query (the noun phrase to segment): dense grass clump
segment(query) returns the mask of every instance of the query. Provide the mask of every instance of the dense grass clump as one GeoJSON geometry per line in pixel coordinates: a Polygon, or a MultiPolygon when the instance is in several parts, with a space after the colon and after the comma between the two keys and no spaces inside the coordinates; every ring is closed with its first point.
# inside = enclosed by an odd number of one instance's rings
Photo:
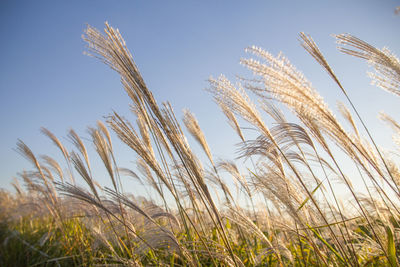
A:
{"type": "MultiPolygon", "coordinates": [[[[137,119],[135,125],[116,112],[108,116],[107,126],[100,121],[95,128],[89,128],[90,141],[105,167],[112,184],[111,189],[96,183],[85,142],[72,130],[67,135],[74,149],[67,148],[47,129],[41,129],[60,150],[65,161],[59,163],[49,156],[37,157],[22,140],[17,145],[19,152],[33,164],[33,170],[20,173],[25,189],[14,183],[16,193],[0,192],[0,266],[98,266],[105,265],[152,266],[396,266],[399,262],[400,200],[400,173],[396,158],[379,147],[335,73],[312,38],[306,34],[300,33],[301,45],[326,71],[349,102],[338,106],[341,114],[351,127],[346,129],[307,79],[281,54],[275,56],[258,47],[250,47],[246,51],[253,56],[240,62],[254,74],[252,79],[241,79],[236,85],[223,76],[211,78],[208,90],[240,138],[237,162],[216,160],[195,116],[188,110],[184,111],[183,124],[178,121],[169,102],[159,106],[142,78],[119,32],[107,24],[104,34],[89,26],[84,34],[90,53],[119,73],[124,88],[131,101],[131,110],[137,119]],[[109,128],[137,155],[137,165],[131,170],[117,166],[118,158],[114,153],[109,128]],[[138,198],[127,193],[121,185],[124,176],[130,176],[146,186],[149,198],[138,198]],[[187,143],[182,124],[205,152],[207,162],[202,162],[187,143]],[[289,121],[279,107],[285,107],[299,119],[294,122],[289,121]],[[258,138],[247,138],[243,129],[250,127],[257,132],[258,138]],[[351,199],[341,199],[344,194],[336,189],[339,182],[351,199]],[[365,188],[355,188],[351,182],[360,179],[365,188]],[[339,164],[344,160],[353,164],[352,171],[339,164]],[[267,124],[262,112],[274,123],[267,124]],[[85,187],[78,186],[80,180],[85,181],[85,187]]],[[[400,62],[389,50],[376,48],[352,35],[336,35],[341,52],[367,60],[376,71],[370,75],[376,85],[396,95],[400,95],[400,62]]],[[[395,147],[399,149],[400,126],[390,115],[382,114],[382,118],[395,130],[395,147]]]]}

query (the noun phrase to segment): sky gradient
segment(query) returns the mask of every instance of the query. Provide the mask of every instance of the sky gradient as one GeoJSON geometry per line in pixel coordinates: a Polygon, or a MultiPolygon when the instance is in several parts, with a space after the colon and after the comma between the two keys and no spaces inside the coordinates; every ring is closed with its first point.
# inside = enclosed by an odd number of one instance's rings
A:
{"type": "MultiPolygon", "coordinates": [[[[83,137],[88,137],[86,130],[114,110],[130,118],[129,111],[129,100],[122,88],[117,74],[99,61],[83,54],[85,44],[81,37],[87,24],[103,30],[105,20],[121,32],[148,86],[159,103],[169,100],[180,118],[182,108],[189,108],[197,117],[215,157],[233,159],[235,149],[233,145],[239,141],[227,124],[224,117],[205,90],[209,75],[216,77],[222,73],[233,80],[236,75],[250,76],[248,72],[239,64],[240,57],[247,57],[243,50],[250,45],[257,45],[275,54],[282,51],[297,68],[302,71],[335,111],[336,100],[343,100],[339,90],[320,67],[299,45],[298,34],[302,31],[310,34],[317,43],[348,91],[352,99],[380,144],[390,147],[391,130],[377,119],[378,112],[384,110],[396,119],[400,119],[400,99],[371,85],[366,73],[368,66],[360,60],[344,55],[337,51],[335,41],[331,34],[350,33],[380,48],[386,46],[400,56],[400,16],[393,13],[400,2],[387,0],[331,1],[124,1],[28,1],[7,0],[0,2],[1,59],[0,64],[0,187],[8,188],[12,178],[24,169],[30,169],[30,164],[14,150],[18,139],[23,140],[37,155],[48,154],[60,160],[60,154],[47,138],[40,134],[39,128],[43,126],[50,130],[71,148],[64,136],[71,127],[83,137]]],[[[124,168],[136,159],[134,153],[122,145],[114,136],[117,157],[124,168]]],[[[107,184],[108,180],[98,172],[97,180],[102,184],[107,184]]],[[[197,144],[190,140],[197,150],[197,144]]]]}

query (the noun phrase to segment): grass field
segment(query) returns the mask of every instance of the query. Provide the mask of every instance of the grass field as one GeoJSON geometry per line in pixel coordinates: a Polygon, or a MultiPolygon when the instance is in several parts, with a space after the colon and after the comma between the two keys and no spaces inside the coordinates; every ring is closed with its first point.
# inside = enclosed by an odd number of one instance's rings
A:
{"type": "MultiPolygon", "coordinates": [[[[83,35],[91,54],[107,64],[121,76],[121,82],[131,102],[131,110],[137,119],[133,123],[117,113],[109,115],[107,121],[89,129],[91,140],[85,142],[72,130],[67,134],[73,149],[65,147],[48,129],[42,129],[60,151],[65,160],[58,162],[50,156],[36,156],[22,140],[18,142],[17,149],[34,167],[19,174],[24,186],[14,183],[16,193],[0,191],[0,266],[290,266],[398,266],[400,242],[400,172],[396,154],[385,151],[376,143],[340,81],[310,36],[300,33],[301,45],[327,73],[327,80],[331,79],[348,101],[339,105],[340,114],[350,127],[343,126],[308,80],[281,54],[275,56],[256,46],[246,49],[250,57],[241,61],[255,76],[233,83],[225,77],[210,78],[208,90],[240,139],[237,162],[216,160],[196,117],[186,109],[182,123],[177,119],[170,103],[158,104],[142,78],[119,32],[107,24],[104,33],[89,26],[83,35]],[[132,170],[119,168],[109,131],[114,132],[120,140],[137,154],[137,165],[132,170]],[[88,145],[94,147],[103,164],[112,183],[111,189],[96,182],[87,150],[88,145]],[[148,198],[137,198],[122,187],[120,180],[129,175],[147,187],[148,198]],[[195,155],[187,141],[183,128],[201,145],[206,157],[195,155]],[[242,131],[243,127],[251,127],[257,134],[258,138],[248,139],[242,131]],[[297,118],[296,122],[289,122],[280,107],[292,112],[297,118]],[[363,188],[353,188],[354,179],[362,180],[363,188]],[[340,164],[349,161],[353,166],[352,171],[340,164]],[[343,187],[350,199],[343,199],[343,187]],[[80,187],[76,181],[84,181],[86,186],[80,187]]],[[[387,49],[378,49],[351,35],[336,35],[340,52],[368,61],[373,71],[369,76],[377,86],[395,95],[400,96],[400,61],[387,49]]],[[[400,124],[383,112],[380,116],[394,131],[393,151],[400,147],[400,124]]]]}

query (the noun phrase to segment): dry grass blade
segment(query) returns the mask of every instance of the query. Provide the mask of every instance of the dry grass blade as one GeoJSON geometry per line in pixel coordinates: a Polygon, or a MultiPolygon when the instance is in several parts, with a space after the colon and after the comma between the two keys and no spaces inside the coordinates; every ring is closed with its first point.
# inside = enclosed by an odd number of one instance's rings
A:
{"type": "Polygon", "coordinates": [[[113,161],[112,152],[110,145],[104,137],[99,130],[93,128],[89,128],[89,132],[91,135],[96,151],[100,157],[103,163],[106,168],[109,175],[112,181],[114,188],[117,188],[117,183],[115,177],[113,165],[113,161]]]}
{"type": "Polygon", "coordinates": [[[209,81],[212,88],[206,89],[214,95],[214,98],[217,103],[222,103],[227,107],[234,113],[240,116],[261,130],[268,138],[272,139],[271,134],[266,126],[263,121],[256,107],[252,102],[242,87],[236,88],[225,76],[221,75],[218,79],[210,78],[209,81]]]}
{"type": "Polygon", "coordinates": [[[346,119],[353,129],[354,132],[359,139],[360,139],[360,135],[358,129],[354,120],[351,114],[349,109],[341,102],[338,102],[338,108],[343,117],[346,119]]]}
{"type": "Polygon", "coordinates": [[[295,112],[298,117],[302,120],[309,119],[318,124],[318,127],[333,138],[339,140],[343,138],[345,131],[337,121],[334,115],[317,91],[312,87],[310,82],[290,63],[288,59],[281,54],[275,57],[263,49],[253,46],[245,51],[255,54],[267,62],[265,64],[253,59],[242,59],[241,63],[253,71],[254,74],[259,76],[263,79],[264,87],[255,86],[251,84],[246,84],[246,87],[260,97],[268,101],[271,95],[277,100],[286,105],[295,112]]]}
{"type": "Polygon", "coordinates": [[[40,189],[37,191],[41,192],[48,197],[50,202],[54,206],[57,201],[57,195],[54,188],[53,184],[51,180],[52,176],[48,169],[42,167],[32,151],[25,143],[19,140],[17,144],[17,151],[34,165],[38,172],[33,172],[34,176],[42,180],[44,185],[43,188],[40,184],[34,183],[28,176],[22,177],[28,182],[32,189],[36,188],[40,189]]]}
{"type": "Polygon", "coordinates": [[[64,181],[64,177],[63,172],[60,165],[59,164],[56,160],[46,155],[41,156],[41,157],[45,162],[46,163],[57,173],[59,177],[62,182],[64,181]]]}
{"type": "Polygon", "coordinates": [[[43,127],[41,128],[41,132],[45,135],[59,148],[63,155],[68,165],[68,166],[70,173],[70,178],[72,183],[74,184],[75,182],[75,180],[73,176],[72,171],[70,164],[70,157],[68,152],[63,145],[59,140],[52,132],[47,129],[43,127]]]}
{"type": "Polygon", "coordinates": [[[99,121],[97,121],[97,124],[98,128],[102,134],[106,137],[107,143],[109,146],[111,151],[113,150],[111,138],[110,134],[107,128],[104,124],[103,122],[99,121]]]}
{"type": "Polygon", "coordinates": [[[140,178],[133,170],[126,168],[118,168],[118,171],[122,174],[120,175],[125,175],[135,179],[135,180],[140,181],[138,182],[142,185],[144,185],[144,184],[140,178]]]}
{"type": "Polygon", "coordinates": [[[304,34],[306,33],[300,32],[300,36],[303,41],[301,44],[304,49],[323,67],[343,91],[345,91],[344,90],[341,84],[336,76],[328,63],[316,44],[311,37],[311,36],[304,34]]]}
{"type": "Polygon", "coordinates": [[[235,131],[239,136],[242,141],[245,141],[243,134],[235,116],[227,106],[222,102],[218,102],[218,104],[220,107],[222,111],[227,118],[230,125],[235,131]]]}
{"type": "Polygon", "coordinates": [[[137,124],[139,128],[140,132],[143,142],[151,154],[155,157],[154,151],[152,146],[151,141],[149,130],[149,126],[148,126],[144,117],[141,113],[137,111],[137,112],[134,113],[137,115],[137,124]]]}
{"type": "Polygon", "coordinates": [[[18,139],[17,146],[17,151],[29,161],[38,169],[40,169],[40,165],[33,152],[32,151],[23,141],[19,140],[18,139]]]}
{"type": "Polygon", "coordinates": [[[370,65],[374,68],[376,73],[369,73],[369,74],[373,81],[377,86],[394,94],[400,97],[400,61],[395,55],[386,48],[380,50],[356,37],[349,34],[341,34],[337,35],[333,35],[337,38],[337,44],[344,45],[337,48],[344,53],[367,60],[370,65]],[[355,49],[350,49],[343,46],[349,46],[355,49]]]}
{"type": "Polygon", "coordinates": [[[383,112],[381,112],[380,115],[380,119],[384,121],[396,132],[400,134],[400,125],[394,118],[383,112]]]}
{"type": "Polygon", "coordinates": [[[90,171],[90,164],[88,155],[87,150],[83,142],[76,132],[72,129],[69,132],[68,136],[71,141],[83,156],[87,165],[87,166],[90,171]]]}
{"type": "Polygon", "coordinates": [[[380,119],[387,123],[392,129],[395,133],[392,138],[394,143],[399,147],[400,147],[400,125],[395,119],[383,112],[381,112],[380,115],[380,119]]]}
{"type": "Polygon", "coordinates": [[[103,209],[108,210],[103,205],[99,203],[97,197],[92,195],[84,189],[74,185],[67,183],[58,183],[56,182],[57,189],[62,192],[63,196],[64,195],[82,200],[88,203],[102,208],[103,209]]]}
{"type": "Polygon", "coordinates": [[[242,176],[238,169],[237,165],[234,162],[230,161],[223,161],[218,164],[218,167],[226,171],[232,175],[241,185],[245,190],[249,197],[251,198],[252,194],[249,186],[246,179],[242,176]]]}
{"type": "Polygon", "coordinates": [[[283,123],[287,122],[285,116],[281,110],[271,102],[265,99],[261,101],[261,108],[278,123],[283,123]]]}
{"type": "Polygon", "coordinates": [[[150,168],[154,171],[158,178],[162,180],[162,181],[168,188],[172,192],[174,191],[170,183],[166,178],[162,170],[157,161],[140,138],[135,130],[131,124],[123,118],[116,113],[109,118],[109,123],[111,127],[121,140],[137,153],[150,168]]]}
{"type": "Polygon", "coordinates": [[[67,151],[57,137],[51,132],[47,129],[43,127],[41,128],[41,132],[49,138],[60,150],[65,158],[68,159],[69,157],[68,151],[67,151]]]}
{"type": "Polygon", "coordinates": [[[98,199],[99,199],[99,195],[96,188],[95,183],[92,178],[90,173],[85,166],[85,165],[79,155],[74,152],[71,153],[71,157],[72,163],[73,163],[75,168],[81,176],[89,186],[92,192],[96,197],[98,199]]]}
{"type": "MultiPolygon", "coordinates": [[[[371,151],[362,144],[360,140],[354,140],[348,136],[348,134],[344,131],[342,127],[336,120],[334,116],[330,117],[331,125],[327,132],[332,132],[331,136],[342,146],[348,155],[352,155],[352,157],[357,159],[358,164],[364,167],[364,164],[357,154],[360,153],[362,158],[372,165],[373,167],[385,181],[393,190],[396,194],[400,195],[400,189],[397,185],[395,186],[388,181],[378,163],[371,155],[372,155],[371,151]]],[[[394,178],[390,171],[386,162],[375,141],[353,103],[345,90],[335,75],[319,49],[311,37],[301,33],[303,41],[302,45],[324,68],[334,80],[340,88],[360,121],[364,129],[368,135],[384,166],[390,178],[394,183],[394,178]]],[[[375,48],[360,40],[349,35],[337,35],[339,42],[352,45],[360,49],[361,52],[349,50],[345,48],[342,48],[346,51],[362,58],[367,58],[370,53],[376,50],[375,48]]],[[[400,74],[400,64],[397,58],[393,56],[395,63],[395,69],[398,69],[397,74],[400,74]]],[[[374,61],[385,61],[386,58],[383,57],[374,61]]],[[[396,76],[396,74],[391,74],[392,78],[396,76]]],[[[375,180],[372,176],[370,179],[375,180]]],[[[376,63],[375,66],[377,68],[376,63]]]]}
{"type": "Polygon", "coordinates": [[[209,148],[208,144],[196,118],[195,117],[189,110],[186,109],[183,111],[184,115],[183,122],[190,133],[201,146],[205,152],[211,163],[214,164],[213,161],[212,155],[209,148]]]}
{"type": "Polygon", "coordinates": [[[146,110],[146,106],[162,124],[163,123],[162,116],[157,104],[151,92],[147,87],[133,59],[131,54],[127,48],[125,42],[118,30],[111,27],[106,22],[105,35],[101,34],[98,30],[88,26],[85,32],[87,34],[82,38],[88,43],[88,48],[92,55],[98,58],[115,70],[121,75],[121,80],[125,89],[137,108],[147,117],[150,116],[146,110]]]}

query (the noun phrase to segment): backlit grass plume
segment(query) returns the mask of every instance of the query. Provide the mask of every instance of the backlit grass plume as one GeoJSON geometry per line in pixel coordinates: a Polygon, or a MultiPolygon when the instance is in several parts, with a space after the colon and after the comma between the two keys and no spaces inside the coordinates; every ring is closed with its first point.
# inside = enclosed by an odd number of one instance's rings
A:
{"type": "MultiPolygon", "coordinates": [[[[201,124],[189,110],[184,110],[182,123],[169,102],[159,104],[144,81],[119,31],[106,23],[104,34],[89,25],[83,37],[88,47],[88,53],[104,62],[120,75],[122,85],[131,102],[130,107],[134,120],[129,120],[117,112],[108,115],[105,123],[99,121],[95,127],[88,127],[87,137],[81,137],[73,130],[69,130],[66,145],[45,127],[42,131],[61,152],[61,162],[52,155],[37,156],[22,140],[17,143],[17,150],[33,165],[32,169],[18,174],[25,188],[14,182],[16,194],[0,190],[0,266],[274,266],[395,266],[399,264],[400,234],[400,169],[398,155],[379,146],[347,94],[351,88],[345,89],[315,41],[308,35],[300,33],[300,44],[328,74],[346,97],[350,108],[343,103],[339,103],[339,112],[347,124],[343,125],[308,79],[281,53],[275,56],[261,48],[253,46],[246,49],[250,56],[240,61],[252,74],[252,79],[241,78],[236,83],[223,76],[209,79],[209,92],[240,139],[235,160],[213,158],[213,145],[206,141],[206,133],[200,129],[201,124]],[[119,157],[115,150],[118,140],[136,155],[131,166],[119,166],[119,157]],[[183,124],[208,157],[198,156],[185,135],[183,124]],[[104,165],[105,176],[110,180],[110,187],[99,184],[99,164],[104,165]],[[124,179],[134,178],[135,188],[124,187],[124,179]],[[100,163],[95,165],[92,156],[98,157],[100,163]],[[289,115],[283,111],[288,109],[295,117],[289,115]]],[[[350,34],[336,35],[342,52],[370,61],[376,72],[372,77],[377,85],[399,96],[400,73],[399,59],[386,49],[379,50],[350,34]]],[[[400,144],[400,125],[393,116],[381,112],[381,117],[394,131],[394,142],[400,144]]]]}

